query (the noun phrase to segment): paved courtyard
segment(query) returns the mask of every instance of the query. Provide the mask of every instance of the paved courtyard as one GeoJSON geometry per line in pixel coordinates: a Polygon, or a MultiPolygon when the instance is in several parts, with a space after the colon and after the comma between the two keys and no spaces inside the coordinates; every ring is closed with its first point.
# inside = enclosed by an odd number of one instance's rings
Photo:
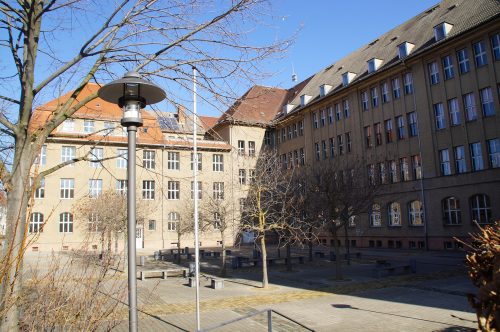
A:
{"type": "MultiPolygon", "coordinates": [[[[467,302],[465,294],[476,290],[466,277],[462,253],[447,252],[381,251],[357,250],[362,252],[361,258],[353,260],[350,266],[343,265],[345,281],[334,281],[334,263],[325,258],[294,265],[294,271],[288,272],[283,264],[270,267],[270,288],[260,289],[261,272],[259,267],[250,267],[233,270],[229,268],[229,275],[225,280],[224,288],[219,290],[211,289],[209,276],[216,273],[218,259],[212,258],[203,260],[200,292],[201,304],[201,327],[205,329],[267,309],[273,309],[273,331],[301,331],[305,329],[278,314],[282,314],[316,331],[474,331],[476,318],[467,302]],[[371,275],[376,259],[383,259],[397,264],[416,259],[418,273],[376,278],[371,275]]],[[[153,278],[138,282],[140,331],[194,331],[196,326],[195,319],[195,289],[188,287],[187,279],[174,277],[164,280],[153,278]]],[[[267,313],[260,314],[216,329],[215,331],[267,331],[267,313]]],[[[153,269],[173,267],[174,263],[156,262],[149,258],[144,267],[138,269],[153,269]]],[[[126,332],[128,323],[124,321],[116,330],[126,332]]],[[[272,250],[270,255],[276,256],[272,250]]]]}

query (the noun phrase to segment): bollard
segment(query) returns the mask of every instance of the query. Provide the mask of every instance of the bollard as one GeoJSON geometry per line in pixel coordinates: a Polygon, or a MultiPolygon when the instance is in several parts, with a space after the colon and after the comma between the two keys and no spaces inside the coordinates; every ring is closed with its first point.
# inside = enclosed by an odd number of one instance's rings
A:
{"type": "Polygon", "coordinates": [[[196,266],[194,262],[190,262],[189,265],[189,275],[190,277],[194,277],[195,275],[196,270],[196,266]]]}
{"type": "Polygon", "coordinates": [[[140,256],[140,261],[139,266],[144,266],[145,264],[145,256],[140,256]]]}
{"type": "Polygon", "coordinates": [[[154,254],[154,260],[159,260],[160,258],[160,253],[159,251],[155,251],[154,254]]]}

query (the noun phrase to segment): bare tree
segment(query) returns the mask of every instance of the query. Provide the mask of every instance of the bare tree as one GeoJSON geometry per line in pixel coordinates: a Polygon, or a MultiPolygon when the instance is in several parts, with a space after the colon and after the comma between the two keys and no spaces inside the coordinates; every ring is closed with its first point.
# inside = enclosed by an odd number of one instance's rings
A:
{"type": "MultiPolygon", "coordinates": [[[[7,224],[7,240],[0,277],[2,285],[0,302],[4,303],[11,297],[15,299],[20,290],[25,242],[28,206],[31,190],[29,181],[33,164],[48,136],[66,119],[97,96],[97,91],[84,98],[79,95],[91,80],[101,82],[116,77],[112,72],[122,73],[126,70],[136,70],[153,77],[164,86],[171,101],[177,102],[177,92],[189,88],[191,66],[196,65],[203,74],[199,82],[199,88],[208,103],[220,103],[232,98],[235,81],[246,82],[258,73],[256,63],[281,54],[289,46],[289,41],[270,41],[262,45],[254,45],[246,36],[251,27],[266,19],[269,9],[264,0],[240,0],[222,3],[218,1],[148,0],[124,0],[120,2],[76,0],[31,0],[15,2],[0,0],[2,34],[0,40],[1,53],[7,56],[0,81],[3,92],[0,96],[0,133],[2,137],[0,151],[0,180],[8,195],[7,224]],[[71,91],[55,108],[42,128],[32,126],[33,111],[40,102],[58,97],[66,91],[71,91]]],[[[18,330],[18,311],[15,303],[4,317],[8,330],[18,330]]],[[[83,158],[75,158],[36,174],[33,185],[39,183],[41,178],[83,158]]]]}
{"type": "Polygon", "coordinates": [[[207,195],[208,197],[202,206],[203,215],[202,216],[203,223],[202,228],[206,231],[215,231],[219,233],[220,237],[222,253],[221,256],[221,265],[220,276],[223,277],[226,275],[226,239],[227,233],[235,224],[233,209],[233,204],[230,200],[217,198],[212,195],[207,195]]]}
{"type": "Polygon", "coordinates": [[[354,217],[366,212],[371,204],[380,187],[368,179],[363,170],[359,167],[359,163],[356,163],[356,167],[348,169],[339,169],[337,164],[330,167],[313,168],[308,176],[308,182],[309,186],[308,195],[312,195],[309,201],[311,211],[317,222],[318,228],[329,231],[332,235],[334,247],[336,267],[336,279],[339,280],[343,279],[342,270],[342,260],[340,254],[339,235],[339,231],[346,228],[350,220],[354,217]]]}
{"type": "MultiPolygon", "coordinates": [[[[118,242],[120,234],[123,234],[123,239],[126,243],[127,225],[127,197],[113,190],[107,190],[96,197],[86,196],[80,199],[73,208],[81,223],[79,226],[86,230],[90,242],[95,234],[99,234],[101,245],[101,250],[103,254],[106,252],[111,253],[113,239],[115,244],[115,254],[118,250],[118,242]]],[[[136,206],[136,220],[145,220],[152,208],[151,203],[139,199],[136,206]]]]}
{"type": "Polygon", "coordinates": [[[180,264],[181,262],[181,239],[187,235],[193,234],[194,230],[194,213],[192,207],[189,205],[185,205],[178,211],[174,211],[169,213],[168,218],[168,223],[167,228],[175,232],[177,237],[177,250],[178,248],[177,263],[180,264]]]}
{"type": "Polygon", "coordinates": [[[266,237],[277,233],[279,238],[293,238],[292,234],[301,229],[296,223],[290,221],[297,215],[293,204],[295,192],[297,188],[297,184],[292,178],[291,174],[280,164],[278,156],[272,153],[263,153],[258,160],[255,171],[255,176],[250,186],[242,213],[241,230],[249,232],[253,232],[255,236],[255,240],[259,244],[262,251],[262,273],[263,271],[262,288],[268,287],[266,237]]]}

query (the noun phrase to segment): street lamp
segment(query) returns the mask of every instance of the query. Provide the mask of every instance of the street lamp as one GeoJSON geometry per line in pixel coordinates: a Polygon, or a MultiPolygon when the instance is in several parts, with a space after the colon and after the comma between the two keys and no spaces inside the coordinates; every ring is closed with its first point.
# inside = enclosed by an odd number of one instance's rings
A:
{"type": "Polygon", "coordinates": [[[128,72],[120,79],[113,81],[99,89],[98,96],[105,101],[119,105],[123,110],[123,116],[121,120],[122,126],[127,128],[128,140],[127,183],[128,183],[127,196],[128,247],[128,288],[129,310],[129,330],[134,332],[138,331],[136,281],[137,281],[136,266],[136,169],[135,165],[136,153],[136,138],[137,128],[143,125],[140,109],[150,104],[154,104],[159,102],[166,98],[165,92],[158,86],[141,78],[140,74],[136,72],[128,72]]]}

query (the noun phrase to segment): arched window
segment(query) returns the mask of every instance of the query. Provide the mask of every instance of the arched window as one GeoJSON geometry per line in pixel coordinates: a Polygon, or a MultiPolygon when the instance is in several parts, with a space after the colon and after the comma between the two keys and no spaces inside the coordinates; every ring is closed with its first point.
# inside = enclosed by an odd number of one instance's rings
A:
{"type": "Polygon", "coordinates": [[[375,227],[380,227],[381,225],[381,208],[379,204],[372,204],[370,215],[370,226],[375,227]]]}
{"type": "Polygon", "coordinates": [[[415,200],[408,203],[408,210],[409,224],[413,226],[418,226],[423,225],[423,207],[421,201],[417,200],[415,200]]]}
{"type": "Polygon", "coordinates": [[[36,212],[35,212],[31,214],[30,219],[29,228],[28,226],[29,233],[35,233],[42,232],[43,230],[43,226],[44,218],[43,214],[36,212]]]}
{"type": "Polygon", "coordinates": [[[488,196],[484,194],[478,194],[470,197],[471,215],[472,219],[480,224],[485,223],[489,223],[492,217],[491,212],[490,201],[488,196]]]}
{"type": "Polygon", "coordinates": [[[179,218],[179,213],[175,212],[171,212],[168,215],[167,231],[177,231],[180,217],[179,218]]]}
{"type": "Polygon", "coordinates": [[[393,203],[389,203],[388,208],[389,226],[401,226],[401,211],[400,204],[397,202],[391,202],[393,203]]]}
{"type": "Polygon", "coordinates": [[[72,233],[73,231],[73,216],[71,213],[65,212],[60,214],[59,232],[64,233],[72,233]]]}
{"type": "Polygon", "coordinates": [[[456,225],[461,224],[461,217],[460,202],[458,198],[454,197],[448,197],[442,200],[442,210],[443,220],[446,225],[456,225]]]}

